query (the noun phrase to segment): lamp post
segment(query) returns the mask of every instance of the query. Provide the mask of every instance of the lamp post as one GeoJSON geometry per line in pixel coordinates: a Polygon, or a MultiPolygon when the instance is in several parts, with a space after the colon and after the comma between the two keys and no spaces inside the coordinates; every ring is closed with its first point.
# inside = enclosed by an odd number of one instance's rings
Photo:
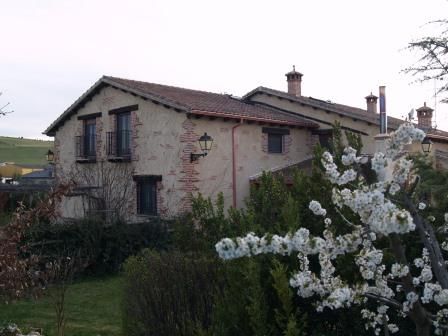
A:
{"type": "Polygon", "coordinates": [[[422,142],[421,144],[422,150],[425,154],[428,154],[431,150],[432,141],[427,137],[425,137],[422,142]]]}
{"type": "Polygon", "coordinates": [[[201,157],[205,157],[211,149],[212,147],[213,142],[213,138],[210,136],[205,132],[198,140],[200,148],[202,152],[203,153],[191,153],[190,156],[190,162],[192,162],[196,161],[201,157]]]}

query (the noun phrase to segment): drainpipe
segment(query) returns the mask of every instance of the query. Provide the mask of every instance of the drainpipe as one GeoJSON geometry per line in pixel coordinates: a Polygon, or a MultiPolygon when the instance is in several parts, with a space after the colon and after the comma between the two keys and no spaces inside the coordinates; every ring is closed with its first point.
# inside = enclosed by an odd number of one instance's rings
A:
{"type": "Polygon", "coordinates": [[[232,127],[232,181],[233,201],[233,207],[236,208],[236,199],[237,195],[236,188],[236,150],[235,145],[236,147],[235,140],[235,132],[236,128],[237,128],[243,124],[243,119],[240,119],[240,123],[233,126],[232,127]]]}

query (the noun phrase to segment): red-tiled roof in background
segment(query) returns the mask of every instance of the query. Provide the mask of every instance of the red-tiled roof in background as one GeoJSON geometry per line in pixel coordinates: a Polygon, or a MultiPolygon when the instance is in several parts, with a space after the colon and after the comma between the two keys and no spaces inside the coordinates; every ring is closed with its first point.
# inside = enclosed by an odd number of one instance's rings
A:
{"type": "MultiPolygon", "coordinates": [[[[375,125],[379,125],[379,114],[372,114],[366,110],[354,107],[322,100],[311,97],[306,97],[302,96],[298,97],[285,92],[263,87],[259,87],[242,96],[244,100],[250,100],[251,97],[257,94],[263,94],[275,96],[308,106],[320,109],[367,122],[375,125]]],[[[448,132],[437,129],[426,130],[428,137],[440,140],[448,140],[448,132]]],[[[404,123],[405,121],[394,117],[388,116],[388,128],[394,130],[398,128],[400,124],[404,123]]]]}

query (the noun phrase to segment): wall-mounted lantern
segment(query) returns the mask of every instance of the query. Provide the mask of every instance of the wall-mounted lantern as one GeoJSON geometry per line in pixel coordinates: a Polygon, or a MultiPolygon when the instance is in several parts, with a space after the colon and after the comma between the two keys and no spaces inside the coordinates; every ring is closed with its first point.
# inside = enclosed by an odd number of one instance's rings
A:
{"type": "Polygon", "coordinates": [[[46,154],[46,159],[49,163],[53,163],[54,161],[54,155],[53,151],[52,151],[49,149],[46,154]]]}
{"type": "Polygon", "coordinates": [[[422,151],[426,154],[428,154],[431,150],[432,141],[427,137],[425,137],[422,142],[421,144],[422,148],[422,151]]]}
{"type": "Polygon", "coordinates": [[[211,149],[212,147],[213,142],[213,138],[208,135],[206,134],[208,133],[204,133],[198,140],[200,148],[202,152],[202,153],[197,154],[195,153],[191,153],[190,159],[190,163],[191,162],[197,161],[200,157],[205,157],[211,149]]]}

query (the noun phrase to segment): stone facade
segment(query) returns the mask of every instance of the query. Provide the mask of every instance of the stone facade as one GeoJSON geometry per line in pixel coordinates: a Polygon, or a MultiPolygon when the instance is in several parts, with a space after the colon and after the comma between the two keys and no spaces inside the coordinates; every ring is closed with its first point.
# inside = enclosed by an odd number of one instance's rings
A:
{"type": "MultiPolygon", "coordinates": [[[[86,181],[82,181],[82,172],[99,170],[116,171],[115,167],[129,172],[128,177],[122,179],[128,189],[129,194],[123,207],[126,219],[131,222],[138,221],[146,217],[137,214],[137,189],[133,176],[161,176],[161,181],[157,182],[157,203],[158,215],[169,218],[191,210],[191,196],[198,193],[215,198],[221,191],[224,195],[225,207],[235,204],[241,208],[249,192],[249,178],[253,175],[288,163],[299,162],[310,155],[311,151],[308,145],[312,136],[310,129],[285,127],[290,133],[283,138],[283,152],[276,154],[268,153],[265,134],[262,129],[265,124],[244,122],[220,118],[196,117],[150,101],[111,87],[105,87],[98,92],[69,119],[65,121],[55,134],[56,152],[56,176],[60,182],[71,179],[78,179],[77,187],[88,187],[86,181]],[[110,162],[106,154],[106,141],[107,133],[116,131],[116,115],[108,112],[112,110],[137,104],[139,108],[131,112],[131,160],[124,162],[110,162]],[[96,114],[96,162],[76,162],[75,137],[82,135],[84,118],[96,114]],[[198,139],[205,131],[214,138],[213,147],[208,155],[192,162],[190,160],[191,153],[199,153],[198,139]]],[[[74,192],[72,196],[66,198],[61,206],[62,217],[71,218],[82,217],[89,212],[86,194],[74,192]]],[[[103,188],[101,180],[96,180],[93,187],[103,188]]],[[[121,192],[117,186],[116,194],[121,192]]]]}

